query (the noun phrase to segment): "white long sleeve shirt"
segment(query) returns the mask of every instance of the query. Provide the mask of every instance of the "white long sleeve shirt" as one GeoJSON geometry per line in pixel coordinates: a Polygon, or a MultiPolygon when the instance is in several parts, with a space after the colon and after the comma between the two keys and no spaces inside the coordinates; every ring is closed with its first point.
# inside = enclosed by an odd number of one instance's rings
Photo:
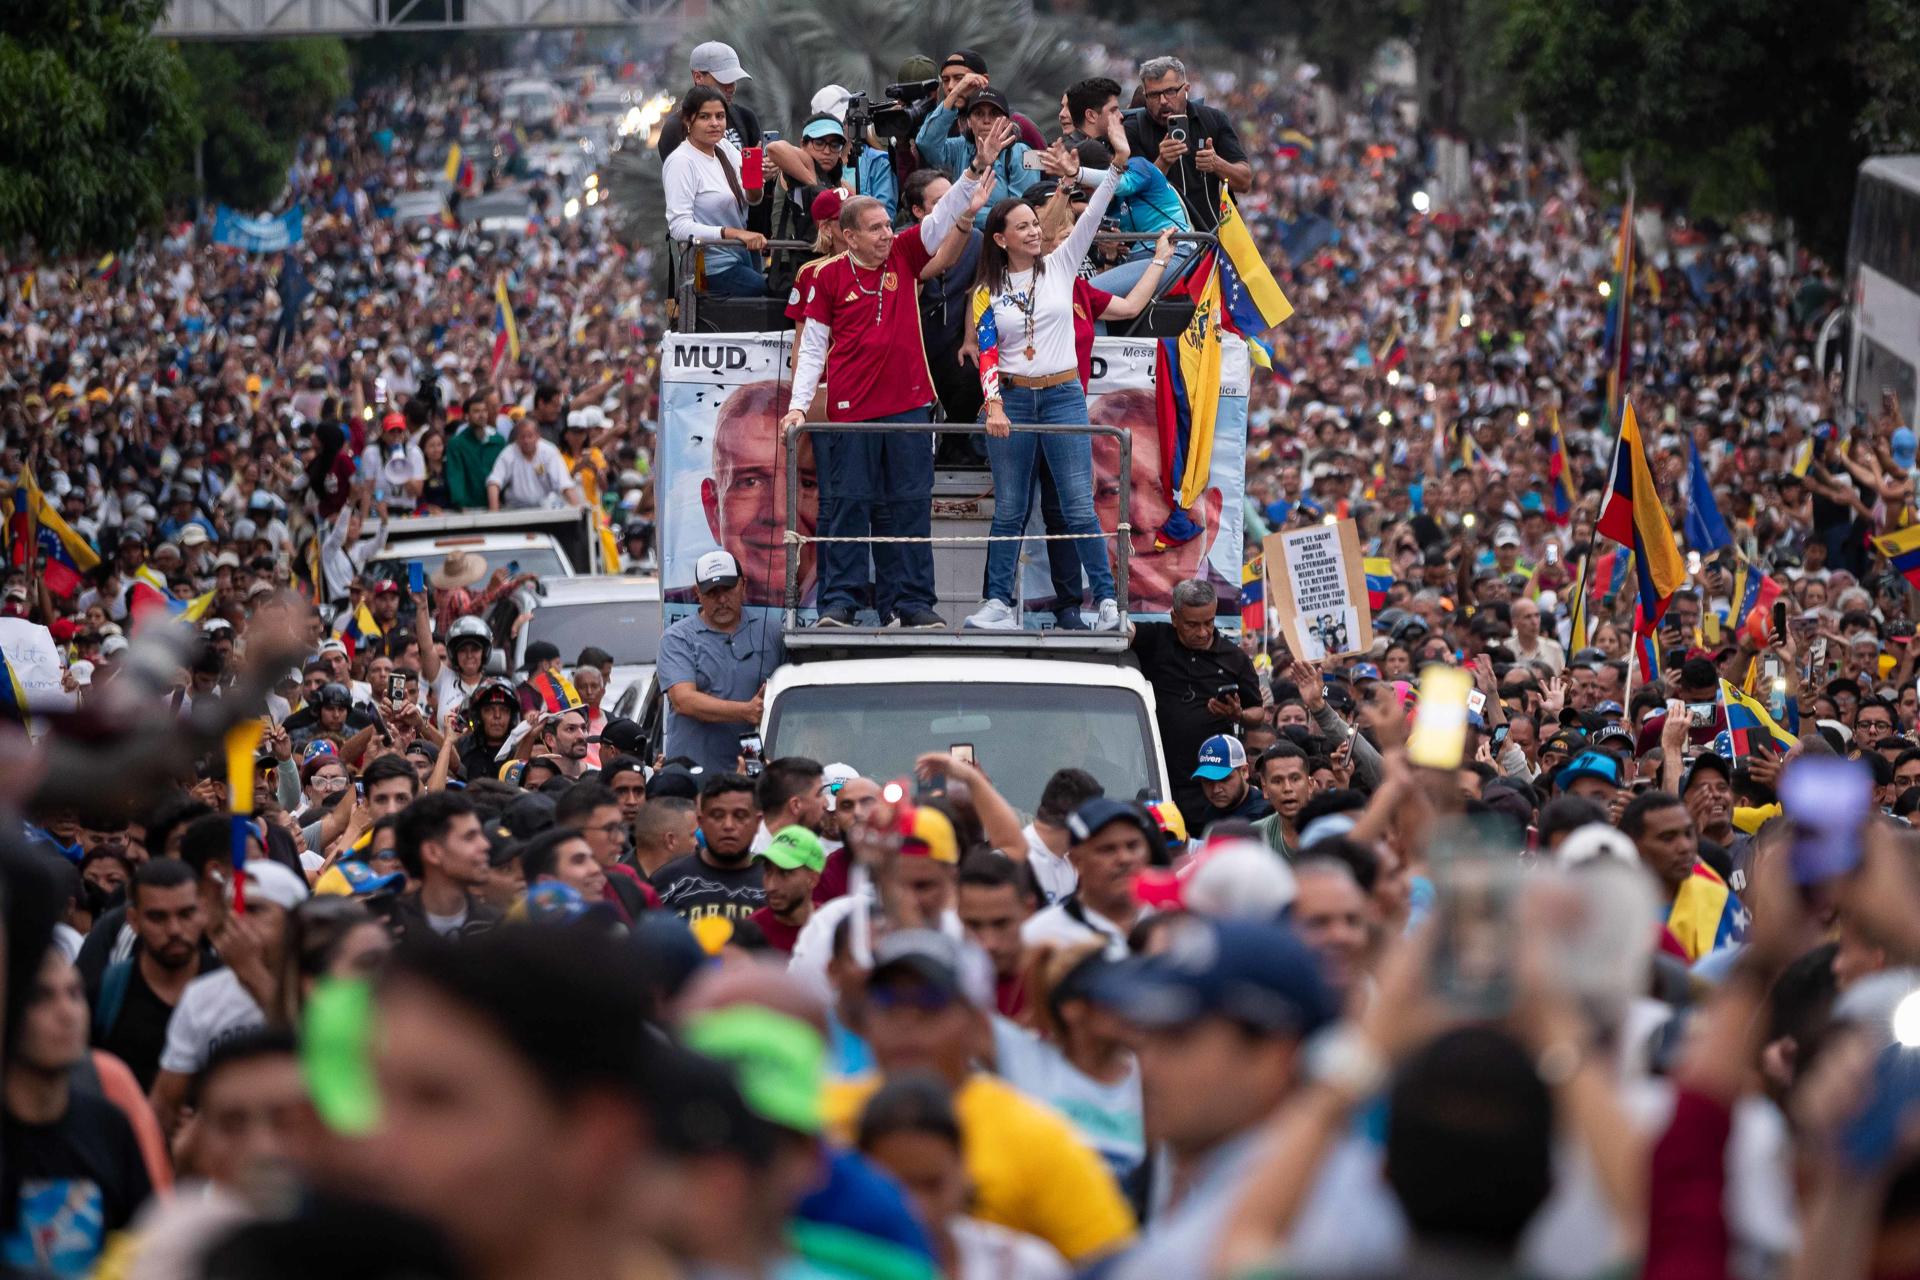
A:
{"type": "Polygon", "coordinates": [[[745,229],[745,215],[718,157],[724,154],[737,179],[741,169],[741,154],[732,143],[722,140],[718,145],[718,154],[710,156],[691,145],[678,146],[663,164],[662,178],[669,235],[676,241],[716,242],[722,240],[724,228],[745,229]]]}
{"type": "MultiPolygon", "coordinates": [[[[1065,240],[1047,255],[1036,280],[1036,270],[1009,271],[991,300],[998,341],[998,374],[1044,377],[1078,369],[1073,320],[1073,290],[1079,264],[1085,259],[1121,176],[1120,170],[1109,169],[1065,240]],[[1028,310],[1022,305],[1032,290],[1032,335],[1027,335],[1028,310]]],[[[982,381],[989,396],[998,395],[998,379],[983,361],[982,381]]]]}
{"type": "Polygon", "coordinates": [[[385,547],[388,531],[387,520],[382,519],[375,535],[362,539],[350,549],[345,544],[353,507],[343,507],[322,542],[320,559],[328,600],[345,597],[352,583],[370,560],[385,547]]]}

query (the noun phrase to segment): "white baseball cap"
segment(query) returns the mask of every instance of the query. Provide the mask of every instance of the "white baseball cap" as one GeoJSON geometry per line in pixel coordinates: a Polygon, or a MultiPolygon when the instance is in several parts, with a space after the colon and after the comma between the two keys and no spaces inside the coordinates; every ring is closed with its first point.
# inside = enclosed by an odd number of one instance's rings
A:
{"type": "Polygon", "coordinates": [[[129,643],[125,636],[120,634],[113,634],[106,637],[102,642],[100,652],[103,658],[111,658],[127,650],[129,643]]]}
{"type": "Polygon", "coordinates": [[[742,575],[738,562],[731,554],[723,550],[713,550],[702,555],[696,563],[695,578],[696,588],[703,589],[713,585],[730,587],[738,582],[742,575]]]}
{"type": "Polygon", "coordinates": [[[257,857],[248,860],[244,873],[246,895],[276,904],[284,909],[291,910],[309,897],[308,887],[300,876],[279,863],[257,857]]]}
{"type": "Polygon", "coordinates": [[[828,84],[816,92],[811,98],[810,109],[813,114],[830,114],[844,123],[848,103],[852,95],[850,90],[837,84],[828,84]]]}
{"type": "Polygon", "coordinates": [[[712,41],[696,45],[690,55],[689,65],[691,71],[709,74],[721,83],[730,85],[740,80],[753,78],[742,67],[737,54],[731,46],[722,42],[712,41]]]}
{"type": "Polygon", "coordinates": [[[1204,851],[1184,879],[1182,903],[1190,912],[1221,919],[1274,920],[1293,902],[1297,894],[1297,881],[1289,864],[1263,845],[1249,840],[1234,839],[1220,843],[1204,851]]]}

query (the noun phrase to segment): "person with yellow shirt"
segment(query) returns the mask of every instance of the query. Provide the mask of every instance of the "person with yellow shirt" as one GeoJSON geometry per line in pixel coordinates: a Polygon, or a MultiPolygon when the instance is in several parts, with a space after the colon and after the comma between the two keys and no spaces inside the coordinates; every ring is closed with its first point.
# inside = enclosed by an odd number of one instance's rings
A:
{"type": "Polygon", "coordinates": [[[974,1186],[973,1216],[1046,1240],[1080,1268],[1119,1249],[1133,1239],[1135,1220],[1113,1175],[1099,1155],[1078,1138],[1069,1120],[995,1077],[974,1070],[975,1050],[989,1041],[988,1016],[994,1008],[992,966],[978,950],[930,929],[905,929],[885,935],[874,945],[874,966],[868,979],[866,1031],[880,1073],[830,1086],[823,1101],[827,1128],[839,1141],[852,1139],[863,1107],[886,1079],[917,1070],[939,1077],[953,1090],[967,1172],[974,1186]]]}

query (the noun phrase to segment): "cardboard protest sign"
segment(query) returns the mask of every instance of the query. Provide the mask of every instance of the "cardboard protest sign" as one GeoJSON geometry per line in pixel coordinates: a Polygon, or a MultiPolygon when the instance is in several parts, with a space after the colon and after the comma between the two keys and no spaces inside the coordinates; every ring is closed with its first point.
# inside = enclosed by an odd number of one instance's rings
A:
{"type": "Polygon", "coordinates": [[[1368,607],[1361,549],[1355,523],[1350,519],[1271,533],[1262,544],[1267,577],[1266,597],[1275,610],[1292,654],[1311,662],[1365,652],[1373,643],[1371,611],[1368,607]]]}

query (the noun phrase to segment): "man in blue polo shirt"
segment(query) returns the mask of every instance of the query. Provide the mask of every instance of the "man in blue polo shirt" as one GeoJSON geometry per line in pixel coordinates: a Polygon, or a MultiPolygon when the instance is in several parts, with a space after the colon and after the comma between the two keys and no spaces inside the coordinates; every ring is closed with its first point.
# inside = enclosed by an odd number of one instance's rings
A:
{"type": "Polygon", "coordinates": [[[1248,760],[1244,746],[1238,738],[1223,734],[1210,737],[1202,744],[1193,778],[1199,784],[1207,805],[1195,830],[1202,833],[1214,822],[1229,819],[1252,821],[1268,816],[1273,810],[1260,790],[1250,785],[1248,760]]]}
{"type": "Polygon", "coordinates": [[[658,652],[657,679],[667,701],[664,747],[666,757],[687,756],[710,774],[733,772],[738,761],[740,736],[759,732],[765,682],[784,659],[778,615],[770,611],[751,617],[742,616],[745,590],[737,560],[723,549],[703,554],[696,563],[695,580],[700,612],[673,622],[664,632],[658,652]]]}

